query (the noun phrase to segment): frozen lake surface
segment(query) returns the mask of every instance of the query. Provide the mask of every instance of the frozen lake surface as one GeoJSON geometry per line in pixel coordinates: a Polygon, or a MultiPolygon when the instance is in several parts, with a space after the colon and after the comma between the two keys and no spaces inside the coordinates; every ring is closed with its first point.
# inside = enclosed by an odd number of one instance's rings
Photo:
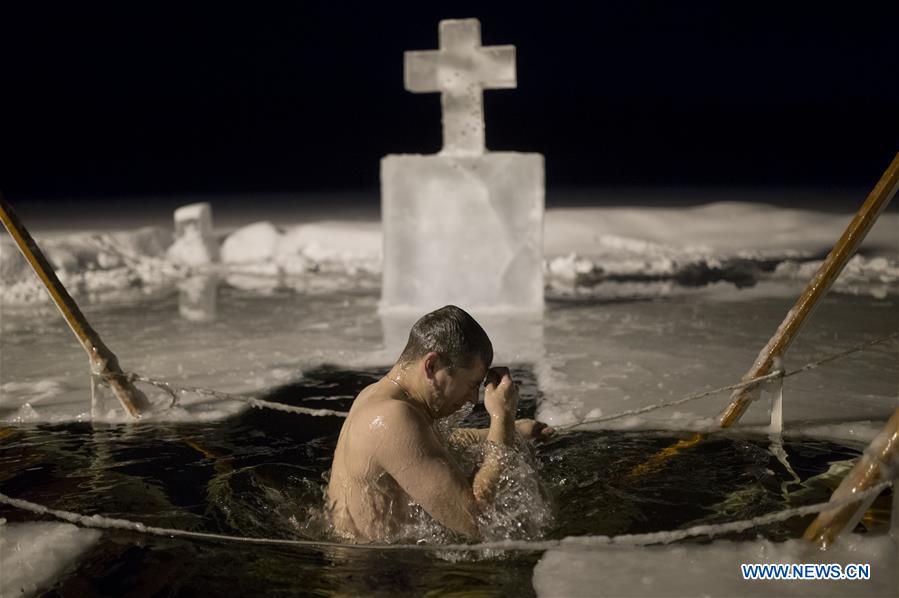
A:
{"type": "MultiPolygon", "coordinates": [[[[800,285],[763,281],[747,291],[722,282],[650,299],[562,298],[550,301],[542,321],[485,316],[485,327],[496,341],[497,363],[514,362],[534,368],[544,395],[537,413],[549,423],[566,424],[658,403],[738,381],[798,294],[800,285]]],[[[181,318],[177,288],[153,298],[91,306],[84,311],[127,370],[180,385],[210,388],[230,393],[257,392],[300,378],[305,370],[329,363],[347,368],[389,366],[397,353],[385,348],[384,332],[391,324],[377,315],[378,290],[334,290],[300,293],[294,290],[247,291],[221,284],[217,290],[215,321],[195,322],[181,318]]],[[[84,354],[53,308],[47,306],[38,312],[8,313],[3,318],[3,367],[1,417],[8,422],[86,420],[90,418],[90,387],[84,354]]],[[[789,433],[811,425],[885,420],[895,407],[897,370],[894,348],[879,346],[786,380],[784,415],[789,433]]],[[[896,298],[834,293],[827,297],[790,352],[785,366],[790,369],[897,330],[896,298]]],[[[727,402],[724,395],[608,423],[606,428],[703,429],[727,402]]],[[[180,409],[158,415],[163,420],[213,419],[235,413],[242,405],[186,395],[180,409]]],[[[761,400],[744,417],[744,423],[766,423],[767,405],[761,400]]]]}
{"type": "MultiPolygon", "coordinates": [[[[626,411],[736,382],[748,368],[850,216],[732,202],[685,208],[572,208],[548,211],[546,223],[547,308],[542,318],[497,314],[476,315],[494,339],[497,364],[512,363],[529,378],[536,416],[559,426],[626,411]]],[[[404,324],[379,316],[380,230],[375,221],[276,221],[281,230],[272,252],[253,263],[223,266],[204,272],[180,270],[163,259],[172,233],[162,225],[137,231],[137,225],[75,231],[51,226],[34,231],[90,320],[127,370],[174,383],[236,393],[272,393],[273,389],[322,384],[322,391],[284,401],[332,409],[353,394],[346,388],[334,394],[321,379],[322,366],[329,364],[344,372],[377,372],[393,363],[404,324]]],[[[0,416],[13,449],[0,490],[13,496],[29,487],[28,498],[64,507],[85,488],[79,476],[133,468],[121,493],[104,494],[124,481],[93,483],[81,510],[137,519],[155,509],[177,524],[207,526],[206,484],[192,480],[194,499],[173,497],[172,483],[151,457],[178,436],[224,435],[225,452],[240,453],[227,431],[250,417],[243,404],[186,393],[179,404],[135,426],[90,427],[91,403],[85,355],[3,236],[1,240],[0,416]],[[74,471],[62,465],[61,455],[88,438],[94,445],[74,471]],[[152,509],[133,486],[146,479],[160,503],[152,509]],[[30,458],[37,474],[23,473],[30,458]]],[[[511,576],[501,586],[546,594],[667,595],[702,592],[712,595],[800,593],[825,586],[751,586],[737,579],[738,564],[753,557],[807,563],[800,543],[780,541],[799,534],[780,529],[766,535],[660,547],[554,551],[513,559],[511,576]],[[671,586],[669,581],[688,562],[700,586],[671,586]]],[[[803,480],[825,473],[831,464],[856,454],[897,407],[896,342],[868,349],[785,381],[784,418],[791,459],[804,463],[803,480]]],[[[542,475],[558,491],[553,455],[586,467],[570,474],[588,494],[611,492],[619,507],[591,518],[595,529],[554,528],[555,536],[668,530],[704,519],[699,513],[680,519],[672,508],[653,511],[610,478],[590,479],[589,467],[615,470],[613,455],[637,460],[687,430],[706,430],[729,397],[720,394],[679,406],[606,422],[565,438],[581,438],[591,450],[571,455],[558,443],[543,449],[542,475]],[[598,465],[582,460],[595,454],[598,465]]],[[[789,351],[787,370],[899,330],[896,214],[887,213],[789,351]]],[[[289,414],[272,414],[250,428],[286,451],[281,462],[321,471],[307,459],[325,459],[329,431],[289,414]],[[285,438],[309,448],[304,458],[286,447],[285,438]],[[285,431],[286,425],[316,429],[310,437],[285,431]]],[[[757,483],[773,488],[785,479],[757,426],[768,423],[767,400],[753,405],[736,432],[718,440],[727,459],[749,450],[774,476],[757,483]]],[[[896,588],[895,572],[884,574],[883,564],[896,561],[895,545],[880,536],[853,539],[840,557],[874,563],[875,583],[851,585],[853,594],[887,595],[896,588]]],[[[85,531],[43,528],[33,538],[65,538],[73,549],[51,558],[68,583],[113,566],[108,559],[89,557],[81,574],[74,557],[98,542],[85,531]]],[[[759,491],[756,482],[709,491],[705,500],[686,494],[697,473],[676,466],[659,485],[680,504],[698,500],[707,507],[759,491]]],[[[426,561],[443,575],[411,582],[413,588],[450,587],[453,574],[497,581],[485,572],[506,565],[488,559],[456,567],[426,561]]],[[[814,485],[811,495],[785,495],[766,504],[769,511],[827,499],[826,487],[814,485]]],[[[192,476],[195,449],[172,449],[171,467],[192,476]]],[[[372,572],[381,558],[374,554],[346,566],[372,572]]],[[[271,475],[281,482],[265,488],[285,488],[290,471],[282,468],[271,475]]],[[[759,514],[744,505],[727,514],[734,519],[759,514]]],[[[101,418],[112,423],[125,420],[113,408],[101,418]]],[[[273,529],[233,526],[228,530],[257,533],[273,529]]],[[[202,467],[214,468],[215,458],[200,456],[202,467]]],[[[317,557],[303,556],[309,574],[317,557]]],[[[188,549],[176,542],[170,557],[188,549]]],[[[220,229],[222,239],[238,226],[220,229]]],[[[661,490],[643,487],[641,497],[661,490]]],[[[714,478],[711,463],[702,478],[714,478]]],[[[827,589],[840,596],[845,585],[827,589]]]]}

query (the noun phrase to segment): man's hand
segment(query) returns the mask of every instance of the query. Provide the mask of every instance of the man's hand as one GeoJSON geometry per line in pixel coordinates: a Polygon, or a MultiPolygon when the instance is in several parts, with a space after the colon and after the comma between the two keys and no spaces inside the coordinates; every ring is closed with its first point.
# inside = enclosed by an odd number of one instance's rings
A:
{"type": "MultiPolygon", "coordinates": [[[[514,426],[519,435],[526,441],[543,441],[552,437],[555,433],[554,429],[546,424],[530,419],[519,419],[515,421],[514,426]]],[[[455,428],[452,433],[451,440],[454,445],[458,447],[463,447],[485,441],[488,435],[488,429],[484,428],[455,428]]]]}
{"type": "MultiPolygon", "coordinates": [[[[485,407],[491,418],[486,440],[499,445],[514,446],[515,440],[515,418],[519,399],[518,386],[513,381],[507,367],[495,367],[488,371],[485,381],[485,407]]],[[[497,451],[487,450],[485,454],[484,460],[472,483],[473,494],[479,509],[483,512],[493,500],[502,466],[497,451]]]]}
{"type": "Polygon", "coordinates": [[[516,429],[521,437],[526,440],[544,440],[549,438],[555,433],[554,429],[541,422],[536,421],[532,419],[520,419],[515,422],[516,429]]]}
{"type": "Polygon", "coordinates": [[[512,380],[508,367],[494,367],[488,371],[485,381],[485,407],[492,420],[497,419],[504,424],[510,424],[514,421],[519,399],[518,385],[512,380]]]}

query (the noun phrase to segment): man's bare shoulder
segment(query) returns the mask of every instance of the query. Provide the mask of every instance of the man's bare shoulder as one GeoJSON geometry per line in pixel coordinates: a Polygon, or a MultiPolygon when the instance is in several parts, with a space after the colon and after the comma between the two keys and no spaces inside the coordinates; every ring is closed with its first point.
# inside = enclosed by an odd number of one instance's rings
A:
{"type": "Polygon", "coordinates": [[[357,434],[409,433],[427,426],[427,420],[420,408],[412,404],[407,400],[398,396],[391,388],[376,383],[369,386],[361,392],[354,403],[352,411],[353,419],[352,426],[357,434]]]}

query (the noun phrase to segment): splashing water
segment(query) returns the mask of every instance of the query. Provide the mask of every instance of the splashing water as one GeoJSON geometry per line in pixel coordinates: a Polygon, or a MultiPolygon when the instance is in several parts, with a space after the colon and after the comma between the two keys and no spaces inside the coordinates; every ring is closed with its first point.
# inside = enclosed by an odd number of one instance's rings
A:
{"type": "Polygon", "coordinates": [[[436,426],[439,433],[446,441],[451,437],[453,430],[462,426],[464,421],[472,414],[474,407],[474,403],[465,403],[459,410],[443,418],[438,419],[436,426]]]}
{"type": "MultiPolygon", "coordinates": [[[[311,479],[309,466],[267,461],[239,468],[228,459],[219,459],[215,467],[217,474],[208,482],[206,490],[208,512],[220,528],[251,536],[319,540],[340,540],[332,526],[325,499],[328,480],[328,470],[311,479]]],[[[554,522],[541,480],[534,448],[518,437],[516,446],[502,449],[500,461],[502,469],[493,506],[481,515],[479,525],[484,540],[531,540],[543,538],[554,522]]],[[[471,403],[436,423],[438,433],[461,469],[471,480],[483,461],[485,447],[481,444],[469,444],[453,439],[453,431],[461,427],[484,426],[486,416],[471,403]]],[[[411,501],[397,508],[405,514],[402,524],[391,533],[387,541],[396,544],[443,544],[466,542],[464,538],[442,526],[417,504],[411,501]]],[[[441,553],[441,558],[451,561],[473,561],[502,556],[500,552],[494,553],[441,553]]],[[[272,414],[248,412],[251,416],[269,419],[272,414]]],[[[329,463],[330,451],[324,451],[321,460],[329,463]]]]}
{"type": "MultiPolygon", "coordinates": [[[[516,448],[503,447],[500,460],[502,470],[495,499],[491,506],[481,514],[480,527],[486,541],[513,540],[530,540],[542,538],[553,525],[554,520],[545,490],[543,486],[532,447],[519,437],[516,448]]],[[[483,457],[485,445],[478,445],[469,448],[483,457]]]]}

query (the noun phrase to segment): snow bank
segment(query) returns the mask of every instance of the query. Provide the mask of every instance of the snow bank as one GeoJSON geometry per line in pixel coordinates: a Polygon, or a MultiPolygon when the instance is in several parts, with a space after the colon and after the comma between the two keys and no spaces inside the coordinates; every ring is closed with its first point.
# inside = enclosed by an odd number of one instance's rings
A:
{"type": "MultiPolygon", "coordinates": [[[[157,291],[179,276],[180,269],[166,259],[165,252],[172,243],[172,233],[154,226],[131,231],[114,233],[80,233],[36,239],[61,281],[73,296],[99,302],[149,294],[157,291]]],[[[36,276],[18,250],[11,238],[5,235],[0,238],[0,303],[6,306],[49,302],[49,298],[36,276]]]]}
{"type": "MultiPolygon", "coordinates": [[[[641,240],[657,245],[682,247],[691,250],[727,255],[747,254],[762,257],[766,255],[784,255],[791,253],[815,254],[830,249],[853,217],[851,212],[837,213],[800,209],[783,208],[760,203],[735,201],[719,201],[698,206],[673,208],[667,207],[562,208],[548,210],[545,219],[546,236],[544,248],[547,255],[562,255],[574,252],[587,256],[603,252],[603,239],[612,236],[641,240]]],[[[898,248],[895,231],[899,228],[899,213],[887,212],[882,214],[866,238],[864,247],[894,256],[898,248]]],[[[859,205],[851,205],[848,210],[855,210],[859,205]]]]}
{"type": "MultiPolygon", "coordinates": [[[[722,202],[691,208],[576,208],[547,210],[545,223],[544,270],[549,296],[589,295],[609,298],[666,295],[681,289],[722,281],[746,288],[762,278],[807,281],[849,220],[850,215],[822,213],[737,202],[722,202]]],[[[329,277],[326,287],[347,288],[377,285],[381,273],[382,243],[380,223],[327,221],[303,224],[282,230],[270,222],[255,222],[231,232],[221,243],[221,265],[183,255],[183,247],[174,252],[171,232],[153,227],[118,233],[81,233],[37,239],[70,293],[96,302],[113,301],[154,293],[197,271],[213,270],[237,287],[257,289],[293,286],[301,289],[329,277]]],[[[886,213],[871,231],[862,250],[867,254],[854,257],[834,287],[839,291],[885,297],[899,280],[895,231],[899,229],[898,214],[886,213]]],[[[24,305],[49,301],[9,237],[0,237],[0,300],[5,306],[24,305]]]]}

